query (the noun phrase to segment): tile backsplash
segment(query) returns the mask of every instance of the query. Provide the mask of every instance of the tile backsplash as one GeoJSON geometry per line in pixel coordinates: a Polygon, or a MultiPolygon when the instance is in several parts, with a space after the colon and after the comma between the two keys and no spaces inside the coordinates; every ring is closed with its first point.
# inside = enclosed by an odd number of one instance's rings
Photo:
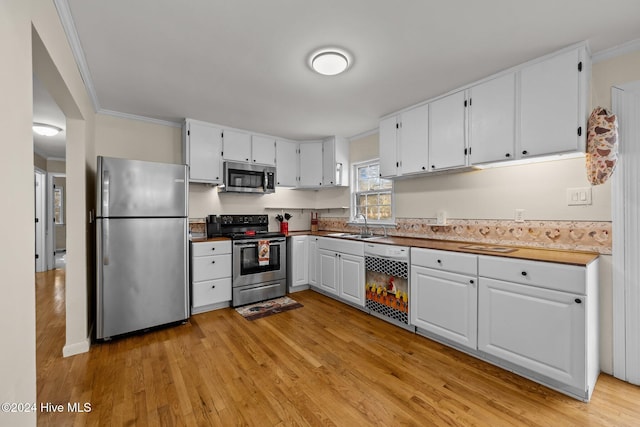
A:
{"type": "MultiPolygon", "coordinates": [[[[396,218],[396,226],[386,230],[389,235],[401,237],[411,237],[493,244],[499,244],[539,248],[585,251],[607,254],[612,254],[611,221],[533,221],[517,222],[504,220],[449,219],[446,226],[436,225],[436,220],[427,218],[396,218]]],[[[359,227],[348,225],[346,218],[334,217],[321,217],[319,223],[319,229],[328,231],[351,232],[359,231],[359,227]]],[[[372,227],[374,233],[378,234],[382,232],[372,227]]]]}

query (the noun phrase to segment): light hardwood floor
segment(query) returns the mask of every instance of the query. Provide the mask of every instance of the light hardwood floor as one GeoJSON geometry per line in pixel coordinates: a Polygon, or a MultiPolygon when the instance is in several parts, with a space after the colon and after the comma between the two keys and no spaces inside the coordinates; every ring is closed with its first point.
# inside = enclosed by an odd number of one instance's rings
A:
{"type": "Polygon", "coordinates": [[[39,413],[38,426],[83,426],[88,425],[133,426],[159,425],[174,426],[240,425],[259,426],[312,425],[333,426],[461,425],[500,426],[522,425],[559,426],[640,426],[640,389],[604,374],[600,376],[591,403],[585,404],[469,356],[393,326],[310,290],[291,295],[305,307],[249,322],[230,308],[193,316],[188,324],[93,346],[89,353],[62,359],[61,352],[64,342],[64,270],[36,274],[37,318],[37,401],[65,405],[69,402],[90,403],[92,411],[87,413],[39,413]]]}

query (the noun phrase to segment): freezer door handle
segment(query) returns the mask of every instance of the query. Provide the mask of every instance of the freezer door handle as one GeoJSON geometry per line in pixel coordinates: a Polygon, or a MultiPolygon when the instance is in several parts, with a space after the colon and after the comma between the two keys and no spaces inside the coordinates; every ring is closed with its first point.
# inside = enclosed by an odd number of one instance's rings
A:
{"type": "Polygon", "coordinates": [[[103,235],[102,233],[103,241],[103,260],[102,264],[105,265],[109,265],[109,220],[107,219],[103,219],[103,235]]]}
{"type": "Polygon", "coordinates": [[[109,194],[110,178],[110,174],[108,170],[104,170],[103,173],[102,199],[103,206],[102,207],[102,217],[109,217],[109,194]]]}

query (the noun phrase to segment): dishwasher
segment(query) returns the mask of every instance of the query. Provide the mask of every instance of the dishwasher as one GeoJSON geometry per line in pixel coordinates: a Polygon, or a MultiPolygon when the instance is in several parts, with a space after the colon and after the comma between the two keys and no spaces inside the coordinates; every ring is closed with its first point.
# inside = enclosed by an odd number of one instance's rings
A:
{"type": "Polygon", "coordinates": [[[365,309],[372,315],[408,330],[415,331],[415,327],[411,326],[409,322],[409,276],[410,252],[408,247],[383,244],[365,243],[364,253],[365,257],[365,309]]]}

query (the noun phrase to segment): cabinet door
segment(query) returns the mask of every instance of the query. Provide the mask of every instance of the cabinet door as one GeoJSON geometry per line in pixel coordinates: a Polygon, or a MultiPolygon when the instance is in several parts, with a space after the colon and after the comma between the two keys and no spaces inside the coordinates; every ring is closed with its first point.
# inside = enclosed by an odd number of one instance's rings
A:
{"type": "Polygon", "coordinates": [[[380,120],[379,127],[379,145],[380,175],[383,177],[393,177],[397,175],[398,168],[397,145],[396,134],[397,136],[397,120],[395,116],[380,120]]]}
{"type": "Polygon", "coordinates": [[[223,137],[223,158],[226,160],[230,160],[244,162],[249,162],[251,158],[251,135],[248,133],[230,130],[224,130],[223,137]]]}
{"type": "Polygon", "coordinates": [[[411,323],[418,327],[452,341],[475,350],[477,346],[477,281],[474,277],[439,271],[411,265],[411,323]]]}
{"type": "Polygon", "coordinates": [[[277,177],[276,185],[286,187],[293,187],[297,186],[298,166],[298,143],[280,140],[276,140],[276,179],[277,177]]]}
{"type": "Polygon", "coordinates": [[[291,238],[291,268],[290,270],[292,274],[291,282],[292,286],[299,286],[309,284],[309,276],[308,271],[309,271],[308,248],[308,240],[307,236],[296,236],[291,238]]]}
{"type": "Polygon", "coordinates": [[[465,145],[465,97],[464,90],[445,97],[429,104],[429,160],[431,170],[445,169],[462,166],[466,164],[465,145]]]}
{"type": "Polygon", "coordinates": [[[571,386],[584,390],[586,386],[585,365],[585,340],[586,318],[585,309],[587,302],[584,296],[489,279],[481,277],[479,285],[478,331],[478,349],[492,355],[571,386]]]}
{"type": "Polygon", "coordinates": [[[318,249],[319,257],[319,288],[331,294],[337,295],[339,294],[338,283],[338,277],[337,273],[338,269],[338,259],[337,254],[323,249],[318,249]]]}
{"type": "Polygon", "coordinates": [[[336,178],[337,176],[336,171],[335,148],[335,139],[332,137],[324,139],[322,143],[323,147],[323,155],[322,159],[323,169],[323,186],[332,186],[336,185],[336,178]]]}
{"type": "Polygon", "coordinates": [[[215,183],[222,183],[221,147],[222,149],[221,129],[217,127],[202,123],[188,121],[185,123],[186,129],[185,141],[186,147],[186,156],[185,161],[189,166],[189,180],[192,182],[215,183]]]}
{"type": "MultiPolygon", "coordinates": [[[[522,69],[520,76],[521,98],[521,139],[520,156],[525,157],[578,150],[581,138],[578,134],[578,126],[582,122],[579,117],[580,88],[578,64],[579,60],[578,50],[564,53],[522,69]]],[[[586,130],[582,128],[582,134],[586,135],[586,130]]]]}
{"type": "Polygon", "coordinates": [[[469,142],[471,163],[476,164],[515,159],[515,74],[509,74],[470,88],[469,111],[469,142]]]}
{"type": "Polygon", "coordinates": [[[322,142],[312,142],[310,143],[301,143],[299,146],[300,171],[299,186],[304,187],[317,187],[322,186],[323,165],[322,162],[323,157],[322,146],[322,142]]]}
{"type": "Polygon", "coordinates": [[[265,164],[273,166],[276,160],[276,151],[275,140],[274,138],[252,135],[251,138],[251,158],[253,163],[265,164]]]}
{"type": "Polygon", "coordinates": [[[400,143],[399,149],[400,155],[400,174],[404,175],[428,170],[428,134],[429,104],[405,112],[401,114],[400,143]]]}
{"type": "Polygon", "coordinates": [[[340,292],[339,296],[343,299],[352,303],[360,307],[364,307],[364,257],[360,257],[347,254],[339,254],[339,274],[340,292]]]}
{"type": "Polygon", "coordinates": [[[309,236],[309,255],[308,253],[309,260],[309,282],[310,286],[318,287],[318,266],[319,262],[318,243],[318,237],[309,236]]]}

